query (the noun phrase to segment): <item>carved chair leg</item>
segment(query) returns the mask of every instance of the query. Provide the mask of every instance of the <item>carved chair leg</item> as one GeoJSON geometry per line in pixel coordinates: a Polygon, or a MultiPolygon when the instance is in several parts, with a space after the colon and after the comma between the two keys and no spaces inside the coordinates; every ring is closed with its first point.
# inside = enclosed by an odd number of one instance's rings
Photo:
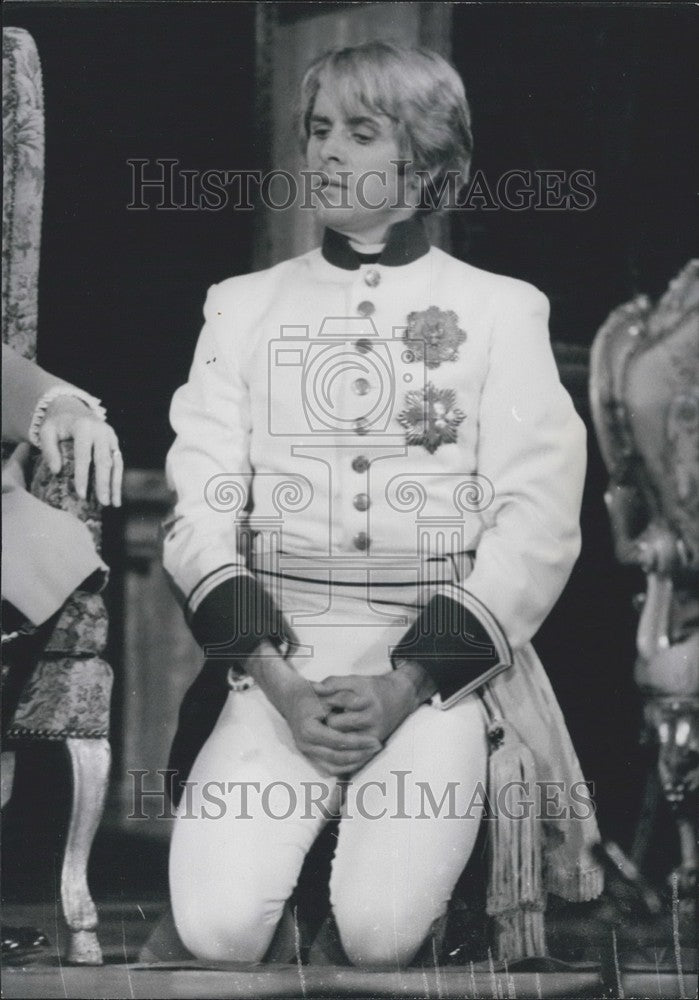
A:
{"type": "Polygon", "coordinates": [[[87,866],[95,834],[102,816],[111,756],[108,739],[87,739],[69,738],[65,741],[71,762],[73,785],[72,805],[62,869],[61,892],[64,916],[70,931],[70,944],[67,958],[71,962],[86,965],[102,965],[103,959],[96,932],[98,921],[97,912],[89,890],[87,879],[87,866]]]}
{"type": "Polygon", "coordinates": [[[15,760],[16,756],[14,751],[4,751],[0,754],[1,782],[0,808],[4,809],[12,795],[14,782],[15,768],[15,760]]]}

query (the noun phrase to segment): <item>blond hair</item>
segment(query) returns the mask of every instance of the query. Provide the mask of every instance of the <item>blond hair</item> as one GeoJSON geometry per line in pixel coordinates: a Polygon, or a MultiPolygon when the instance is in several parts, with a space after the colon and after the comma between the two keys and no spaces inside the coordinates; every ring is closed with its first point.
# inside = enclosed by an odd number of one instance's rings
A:
{"type": "Polygon", "coordinates": [[[346,118],[355,115],[360,107],[389,117],[394,121],[401,155],[410,161],[410,169],[419,177],[423,187],[423,207],[435,208],[433,197],[448,174],[461,186],[468,180],[473,145],[470,112],[461,78],[453,67],[442,57],[433,51],[385,42],[371,42],[359,46],[330,50],[313,61],[307,69],[300,86],[298,114],[299,139],[304,153],[310,134],[310,122],[316,98],[322,84],[328,81],[338,96],[346,118]]]}

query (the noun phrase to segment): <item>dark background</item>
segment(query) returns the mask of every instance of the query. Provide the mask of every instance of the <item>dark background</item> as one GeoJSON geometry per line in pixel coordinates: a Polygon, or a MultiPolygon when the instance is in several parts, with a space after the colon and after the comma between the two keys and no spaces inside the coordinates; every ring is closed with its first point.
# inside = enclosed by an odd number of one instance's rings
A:
{"type": "MultiPolygon", "coordinates": [[[[199,329],[204,295],[211,282],[252,269],[253,213],[241,211],[129,211],[132,158],[174,157],[183,168],[266,169],[264,124],[255,121],[254,68],[254,3],[4,3],[4,24],[26,27],[36,40],[42,63],[46,105],[46,176],[40,288],[40,357],[43,364],[103,397],[122,437],[128,466],[161,468],[170,437],[166,412],[172,392],[184,380],[199,329]]],[[[591,211],[465,211],[452,214],[454,253],[471,263],[532,281],[552,298],[552,339],[588,344],[611,308],[640,291],[657,295],[693,252],[697,107],[693,69],[698,38],[693,8],[676,5],[643,8],[496,4],[454,5],[453,59],[465,81],[474,114],[475,164],[493,184],[508,169],[594,170],[597,203],[591,211]]]]}
{"type": "Polygon", "coordinates": [[[475,141],[474,166],[495,179],[510,168],[577,170],[594,170],[597,204],[589,211],[481,212],[455,216],[454,253],[484,267],[525,278],[543,289],[552,300],[552,339],[588,344],[612,307],[643,291],[655,297],[696,250],[696,215],[697,141],[696,54],[699,41],[697,10],[681,4],[584,6],[576,3],[557,6],[493,4],[459,7],[454,19],[453,52],[473,108],[475,141]]]}
{"type": "Polygon", "coordinates": [[[170,396],[186,378],[202,317],[202,305],[209,284],[251,269],[252,212],[128,211],[131,194],[130,158],[177,158],[184,169],[254,169],[260,165],[254,130],[254,4],[162,3],[27,4],[5,3],[3,24],[27,28],[34,37],[41,58],[45,98],[46,164],[39,293],[39,363],[102,397],[121,437],[126,466],[161,468],[171,438],[167,418],[170,396]]]}
{"type": "MultiPolygon", "coordinates": [[[[175,157],[184,168],[265,169],[264,127],[254,119],[254,3],[8,4],[4,4],[4,24],[26,27],[35,38],[42,62],[46,105],[46,174],[41,266],[39,358],[44,366],[101,396],[122,439],[127,467],[161,468],[171,438],[166,415],[172,392],[186,377],[201,320],[201,309],[208,284],[253,268],[253,215],[245,212],[130,211],[129,158],[175,157]]],[[[693,253],[697,106],[693,72],[698,40],[694,8],[678,5],[629,7],[484,4],[454,6],[453,60],[465,80],[474,112],[475,164],[492,180],[508,169],[593,169],[597,203],[587,212],[455,212],[452,221],[453,252],[471,263],[532,281],[551,298],[553,340],[588,345],[609,311],[641,290],[656,296],[693,253]]],[[[636,618],[629,599],[644,584],[640,575],[615,566],[602,496],[606,481],[584,400],[577,400],[590,432],[590,460],[583,516],[583,553],[564,596],[535,641],[550,672],[585,769],[595,783],[600,821],[604,833],[628,842],[636,815],[646,757],[637,745],[638,703],[632,680],[636,618]]]]}

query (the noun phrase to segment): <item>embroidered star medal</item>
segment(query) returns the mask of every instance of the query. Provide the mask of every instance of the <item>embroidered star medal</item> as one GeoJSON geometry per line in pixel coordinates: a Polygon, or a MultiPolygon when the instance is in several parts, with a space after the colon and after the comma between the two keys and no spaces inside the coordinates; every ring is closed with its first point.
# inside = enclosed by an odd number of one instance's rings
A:
{"type": "Polygon", "coordinates": [[[435,369],[443,362],[456,360],[460,346],[467,338],[466,332],[459,328],[457,314],[452,311],[443,311],[431,305],[427,310],[411,312],[408,316],[408,325],[403,335],[403,339],[409,346],[415,360],[423,361],[428,369],[435,369]]]}
{"type": "Polygon", "coordinates": [[[406,430],[406,438],[409,445],[423,445],[429,453],[433,454],[441,444],[456,442],[458,427],[466,416],[455,404],[457,395],[453,389],[438,389],[430,382],[421,390],[408,391],[405,398],[406,406],[397,417],[398,421],[406,430]]]}

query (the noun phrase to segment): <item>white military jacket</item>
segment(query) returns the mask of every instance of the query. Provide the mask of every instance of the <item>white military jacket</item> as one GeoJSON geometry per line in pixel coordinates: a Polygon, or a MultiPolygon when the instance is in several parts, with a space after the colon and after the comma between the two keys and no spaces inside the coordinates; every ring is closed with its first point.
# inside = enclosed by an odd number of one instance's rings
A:
{"type": "Polygon", "coordinates": [[[462,585],[444,584],[441,615],[448,606],[449,628],[465,634],[434,640],[435,608],[429,609],[407,643],[419,660],[425,651],[456,656],[448,675],[435,677],[446,705],[468,691],[490,671],[511,662],[513,650],[527,644],[560,595],[580,548],[579,517],[585,467],[585,429],[560,381],[549,342],[547,297],[529,284],[474,268],[427,244],[421,225],[414,220],[396,225],[379,260],[363,263],[342,236],[327,230],[323,247],[260,272],[231,278],[210,288],[204,309],[205,320],[187,383],[174,394],[170,418],[177,437],[167,457],[167,476],[178,497],[164,544],[164,566],[180,591],[195,634],[202,643],[229,640],[232,626],[244,655],[260,640],[242,638],[247,626],[230,619],[257,594],[266,631],[274,638],[284,632],[275,608],[253,579],[239,544],[243,509],[268,551],[342,572],[366,565],[376,577],[418,579],[430,559],[470,552],[472,571],[462,585]],[[457,658],[466,634],[491,644],[491,654],[478,666],[457,658]]]}

